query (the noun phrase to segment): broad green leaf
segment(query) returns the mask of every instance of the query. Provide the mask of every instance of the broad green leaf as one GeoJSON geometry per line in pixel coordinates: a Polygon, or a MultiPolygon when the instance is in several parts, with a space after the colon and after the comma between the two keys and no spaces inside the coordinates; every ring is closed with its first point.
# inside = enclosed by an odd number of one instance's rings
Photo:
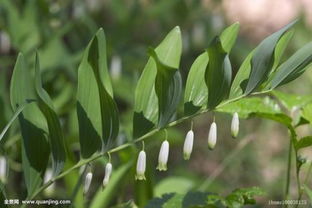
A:
{"type": "Polygon", "coordinates": [[[158,100],[158,110],[159,114],[158,119],[158,127],[161,128],[167,125],[174,114],[180,101],[182,90],[182,80],[181,75],[178,69],[166,65],[160,61],[156,53],[153,49],[150,49],[149,53],[156,63],[157,73],[155,81],[155,90],[158,100]]]}
{"type": "Polygon", "coordinates": [[[291,29],[282,36],[278,42],[275,48],[274,55],[274,59],[273,70],[271,71],[275,71],[275,70],[278,66],[281,60],[285,50],[287,47],[289,42],[292,38],[294,34],[294,29],[291,29]]]}
{"type": "Polygon", "coordinates": [[[296,141],[298,142],[295,143],[295,148],[297,152],[300,149],[312,146],[312,136],[306,136],[308,137],[304,137],[296,141]]]}
{"type": "Polygon", "coordinates": [[[186,115],[190,115],[197,112],[199,110],[207,103],[208,97],[208,90],[205,84],[205,80],[204,77],[208,62],[209,57],[207,52],[203,52],[199,57],[198,56],[192,65],[190,70],[188,76],[186,84],[184,99],[184,112],[186,115]]]}
{"type": "Polygon", "coordinates": [[[217,111],[221,112],[225,112],[233,114],[233,113],[237,112],[241,118],[247,118],[253,114],[256,113],[261,113],[274,114],[281,113],[281,111],[279,107],[276,102],[267,97],[265,99],[258,97],[252,97],[248,98],[243,98],[235,102],[230,103],[223,106],[219,108],[217,108],[217,111]]]}
{"type": "Polygon", "coordinates": [[[121,166],[115,170],[113,170],[110,180],[108,184],[104,189],[104,190],[99,189],[96,194],[91,203],[90,208],[97,208],[108,207],[110,203],[114,196],[114,195],[118,194],[118,187],[123,183],[124,179],[132,165],[132,161],[129,162],[121,166]]]}
{"type": "Polygon", "coordinates": [[[230,89],[231,83],[232,70],[230,61],[228,55],[224,50],[221,43],[220,38],[216,37],[208,48],[207,51],[209,58],[209,62],[205,74],[205,80],[208,90],[208,109],[212,109],[220,103],[224,99],[228,97],[230,89]]]}
{"type": "Polygon", "coordinates": [[[112,88],[107,68],[106,55],[106,42],[103,29],[100,29],[89,43],[85,51],[80,65],[78,69],[78,79],[77,102],[77,112],[79,124],[79,135],[82,158],[88,158],[94,153],[102,148],[104,144],[108,146],[117,136],[119,129],[119,123],[117,107],[113,99],[112,88]]]}
{"type": "Polygon", "coordinates": [[[43,174],[47,166],[49,158],[49,145],[46,137],[47,125],[45,118],[34,101],[24,106],[29,101],[36,99],[36,94],[34,86],[34,80],[31,72],[26,66],[23,55],[19,53],[12,76],[10,86],[10,98],[13,111],[17,112],[23,108],[23,111],[18,116],[22,137],[22,162],[23,172],[26,184],[28,195],[30,195],[43,183],[43,174]]]}
{"type": "Polygon", "coordinates": [[[251,64],[250,62],[253,56],[254,50],[251,52],[250,52],[241,65],[233,81],[230,92],[230,99],[238,97],[242,95],[246,87],[247,81],[248,83],[248,79],[251,69],[251,64]]]}
{"type": "Polygon", "coordinates": [[[240,26],[238,22],[237,22],[228,27],[221,33],[220,37],[222,44],[224,50],[229,54],[236,41],[240,26]]]}
{"type": "Polygon", "coordinates": [[[184,177],[167,177],[159,182],[154,188],[154,190],[155,196],[159,197],[166,193],[177,193],[182,194],[187,193],[190,189],[194,187],[195,184],[194,183],[191,179],[184,177]]]}
{"type": "Polygon", "coordinates": [[[268,37],[261,42],[257,47],[254,52],[253,56],[251,60],[251,69],[248,81],[246,88],[244,92],[245,94],[249,94],[259,87],[268,77],[269,74],[272,69],[275,60],[274,59],[274,52],[278,42],[287,31],[292,28],[292,26],[297,22],[295,21],[294,21],[268,37]]]}
{"type": "Polygon", "coordinates": [[[312,42],[309,43],[302,48],[300,49],[286,61],[279,67],[278,68],[270,84],[271,88],[273,89],[279,86],[287,83],[295,79],[301,75],[308,67],[311,64],[312,60],[312,42]]]}
{"type": "Polygon", "coordinates": [[[49,140],[52,156],[52,162],[53,176],[58,175],[62,171],[66,157],[64,137],[59,119],[54,109],[52,101],[47,92],[43,89],[41,80],[39,60],[38,54],[36,54],[35,67],[35,85],[39,107],[41,111],[45,117],[47,122],[49,133],[49,140]]]}
{"type": "MultiPolygon", "coordinates": [[[[158,101],[154,86],[157,72],[156,63],[150,57],[147,63],[138,82],[135,92],[135,100],[133,122],[133,134],[135,138],[141,136],[146,133],[156,125],[158,117],[158,101]]],[[[179,27],[175,27],[165,38],[155,50],[157,55],[162,63],[169,66],[174,68],[178,68],[179,66],[182,50],[182,43],[181,32],[179,27]]]]}
{"type": "Polygon", "coordinates": [[[294,107],[301,107],[306,105],[312,101],[312,96],[300,96],[292,94],[280,92],[281,91],[272,91],[272,94],[289,110],[290,110],[294,107]]]}
{"type": "MultiPolygon", "coordinates": [[[[205,85],[205,73],[208,63],[209,58],[207,52],[204,52],[198,56],[192,65],[187,78],[185,91],[184,98],[184,110],[186,115],[190,115],[197,112],[200,109],[207,103],[208,95],[208,91],[205,85]]],[[[220,37],[224,50],[228,53],[230,52],[236,40],[238,34],[239,28],[239,23],[235,23],[228,27],[221,33],[220,37]]]]}
{"type": "Polygon", "coordinates": [[[105,86],[112,86],[104,83],[109,80],[109,78],[107,70],[103,70],[103,66],[100,60],[103,58],[102,47],[101,43],[104,36],[104,31],[100,29],[99,31],[99,35],[96,35],[91,44],[88,56],[88,61],[94,73],[98,88],[99,92],[100,105],[102,124],[102,137],[104,144],[108,147],[111,142],[117,137],[119,129],[119,122],[118,111],[117,106],[111,95],[113,90],[110,89],[111,93],[110,95],[109,91],[105,86]]]}

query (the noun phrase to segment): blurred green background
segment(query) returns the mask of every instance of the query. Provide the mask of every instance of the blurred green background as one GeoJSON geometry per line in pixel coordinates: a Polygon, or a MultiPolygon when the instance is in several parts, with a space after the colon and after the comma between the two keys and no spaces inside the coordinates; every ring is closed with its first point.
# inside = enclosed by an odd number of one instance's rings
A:
{"type": "MultiPolygon", "coordinates": [[[[267,35],[277,30],[295,18],[300,18],[300,22],[297,26],[295,35],[288,48],[284,57],[288,57],[295,51],[311,40],[312,20],[312,2],[303,0],[290,1],[286,0],[223,0],[110,0],[56,0],[52,1],[40,0],[0,0],[0,129],[2,129],[12,114],[8,95],[10,78],[18,52],[24,52],[29,68],[33,67],[35,51],[39,51],[44,87],[52,97],[61,120],[69,151],[68,168],[79,160],[79,143],[75,106],[77,79],[77,70],[85,47],[98,28],[103,27],[107,40],[109,67],[113,82],[115,98],[120,112],[122,125],[117,144],[130,140],[135,86],[148,58],[147,51],[148,46],[155,47],[176,24],[181,27],[183,39],[183,53],[180,68],[185,83],[187,74],[193,61],[208,45],[210,40],[223,29],[234,22],[239,21],[241,25],[240,35],[230,57],[235,73],[249,52],[267,35]]],[[[169,129],[169,139],[171,146],[168,171],[164,173],[155,170],[159,148],[164,136],[162,132],[146,141],[148,156],[148,173],[146,182],[134,182],[134,164],[129,164],[130,172],[126,162],[135,160],[137,149],[133,147],[113,155],[113,169],[124,168],[118,172],[122,175],[104,203],[108,206],[133,199],[138,206],[143,206],[149,198],[171,192],[185,193],[189,190],[199,190],[227,194],[237,187],[260,186],[269,193],[259,201],[265,204],[268,199],[281,199],[284,188],[288,142],[287,130],[274,122],[258,119],[241,120],[241,131],[238,140],[231,139],[230,132],[231,115],[216,113],[216,120],[219,125],[217,149],[208,152],[206,144],[208,131],[213,115],[209,113],[194,119],[195,145],[191,160],[187,162],[183,161],[182,148],[185,134],[190,128],[190,122],[185,122],[177,127],[169,129]]],[[[27,194],[21,171],[20,150],[20,137],[16,123],[3,142],[1,149],[10,155],[8,191],[9,195],[22,198],[27,194]],[[22,187],[16,191],[16,186],[22,187]]],[[[75,199],[77,207],[84,207],[83,203],[91,203],[96,193],[99,201],[101,197],[100,187],[104,171],[105,158],[94,163],[94,178],[91,188],[91,192],[84,200],[80,191],[75,199]]],[[[57,182],[56,191],[49,196],[53,198],[70,198],[78,178],[78,171],[57,182]]],[[[307,71],[305,75],[280,90],[290,93],[305,94],[311,93],[312,71],[307,71]]],[[[311,127],[304,126],[298,130],[301,136],[312,134],[311,127]]],[[[305,153],[311,160],[312,154],[311,150],[305,153]]]]}

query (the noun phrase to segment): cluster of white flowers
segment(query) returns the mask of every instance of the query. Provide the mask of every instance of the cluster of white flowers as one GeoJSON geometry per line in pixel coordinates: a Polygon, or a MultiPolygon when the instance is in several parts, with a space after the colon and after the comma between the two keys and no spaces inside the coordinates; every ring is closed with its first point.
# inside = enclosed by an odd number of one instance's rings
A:
{"type": "MultiPolygon", "coordinates": [[[[166,171],[167,169],[167,165],[169,154],[169,143],[166,137],[166,140],[162,143],[159,154],[158,161],[158,165],[156,169],[160,171],[166,171]]],[[[138,180],[145,180],[146,158],[146,154],[144,150],[145,149],[141,150],[138,156],[137,163],[136,174],[135,179],[138,180]]],[[[193,149],[194,135],[194,133],[192,129],[191,130],[187,132],[184,143],[183,150],[183,156],[185,160],[189,160],[193,149]]],[[[210,150],[214,149],[217,141],[217,125],[215,121],[211,124],[208,136],[208,146],[210,150]]],[[[238,134],[239,130],[239,118],[238,113],[234,112],[231,125],[231,134],[233,138],[236,138],[238,134]]]]}
{"type": "MultiPolygon", "coordinates": [[[[103,188],[107,186],[109,182],[111,176],[112,170],[113,168],[111,163],[109,159],[109,162],[106,164],[105,169],[105,173],[104,178],[102,183],[103,187],[103,188]]],[[[91,183],[93,175],[91,170],[89,170],[85,177],[84,186],[84,195],[86,195],[86,194],[89,190],[91,183]]]]}
{"type": "MultiPolygon", "coordinates": [[[[166,137],[166,140],[162,142],[161,147],[159,153],[158,162],[158,166],[155,168],[161,171],[167,171],[167,164],[169,156],[169,143],[166,137]]],[[[139,153],[136,166],[136,171],[135,180],[146,180],[145,174],[146,168],[146,153],[144,150],[144,142],[143,145],[143,149],[139,153]]],[[[192,129],[187,132],[184,143],[183,150],[183,156],[185,160],[189,160],[193,149],[194,137],[194,133],[192,129]]],[[[211,124],[208,136],[208,146],[210,150],[214,149],[217,141],[217,125],[215,121],[211,124]]],[[[237,113],[234,112],[231,125],[231,134],[233,138],[237,137],[239,130],[239,117],[237,113]]],[[[112,171],[112,165],[110,161],[106,164],[105,171],[105,175],[103,181],[103,187],[106,187],[109,182],[112,171]]],[[[85,177],[84,194],[88,192],[92,179],[92,172],[89,170],[85,177]]]]}

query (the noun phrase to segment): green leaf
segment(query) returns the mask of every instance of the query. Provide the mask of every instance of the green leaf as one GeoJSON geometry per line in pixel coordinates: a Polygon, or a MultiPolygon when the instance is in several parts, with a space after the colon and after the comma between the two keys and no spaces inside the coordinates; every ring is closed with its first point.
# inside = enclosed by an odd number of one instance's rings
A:
{"type": "Polygon", "coordinates": [[[51,99],[46,91],[42,88],[42,84],[40,72],[39,59],[38,54],[36,54],[35,67],[35,86],[38,100],[38,104],[41,111],[45,117],[48,125],[49,135],[49,140],[52,156],[52,167],[54,176],[59,174],[63,168],[65,161],[66,156],[65,147],[65,143],[60,122],[56,113],[51,99]]]}
{"type": "Polygon", "coordinates": [[[254,52],[254,50],[251,52],[250,52],[241,65],[233,81],[230,92],[230,99],[238,97],[242,95],[246,87],[247,81],[248,83],[248,79],[251,69],[251,64],[250,62],[253,56],[254,52]]]}
{"type": "Polygon", "coordinates": [[[171,176],[173,177],[168,177],[160,181],[154,188],[154,190],[155,196],[159,197],[166,193],[176,193],[183,194],[187,192],[193,187],[194,187],[194,183],[191,179],[184,177],[175,177],[171,176]]]}
{"type": "Polygon", "coordinates": [[[205,80],[208,90],[208,109],[212,109],[220,103],[224,99],[228,97],[230,88],[231,82],[232,71],[230,61],[228,55],[224,50],[220,40],[217,36],[212,42],[208,48],[207,51],[209,58],[209,62],[205,74],[205,80]]]}
{"type": "Polygon", "coordinates": [[[181,75],[178,69],[166,65],[160,61],[156,53],[153,49],[150,49],[149,52],[151,56],[154,60],[156,64],[157,72],[155,83],[155,90],[158,100],[158,110],[159,114],[158,119],[158,127],[161,128],[167,125],[175,112],[180,100],[182,91],[182,80],[181,75]]]}
{"type": "Polygon", "coordinates": [[[198,56],[192,65],[187,78],[184,99],[184,111],[185,115],[190,115],[195,113],[202,108],[203,105],[207,103],[208,97],[208,90],[205,84],[205,79],[204,77],[205,73],[208,63],[209,58],[207,52],[203,52],[199,57],[198,56]]]}
{"type": "Polygon", "coordinates": [[[28,195],[30,195],[43,183],[43,174],[47,166],[49,158],[49,145],[46,137],[47,125],[45,118],[34,101],[25,106],[26,103],[37,98],[34,86],[30,83],[35,83],[30,71],[26,66],[23,55],[19,53],[13,72],[10,85],[10,98],[13,111],[17,112],[23,108],[23,111],[18,116],[22,137],[22,162],[23,172],[26,184],[28,195]]]}
{"type": "Polygon", "coordinates": [[[106,42],[103,29],[100,29],[89,43],[86,49],[78,70],[77,110],[79,125],[79,135],[82,158],[88,158],[94,153],[102,148],[105,143],[107,149],[110,144],[118,135],[119,127],[118,109],[112,97],[112,88],[107,68],[106,57],[106,42]]]}
{"type": "Polygon", "coordinates": [[[252,204],[256,204],[255,196],[261,196],[265,194],[265,192],[261,189],[258,187],[251,187],[249,188],[242,188],[234,190],[233,192],[228,195],[225,199],[228,208],[229,207],[234,207],[232,208],[240,207],[244,207],[244,205],[252,204]]]}
{"type": "Polygon", "coordinates": [[[222,44],[224,50],[229,54],[236,41],[240,26],[241,25],[237,22],[228,27],[221,33],[220,37],[222,44]]]}
{"type": "Polygon", "coordinates": [[[268,97],[265,98],[265,99],[257,97],[251,97],[249,98],[243,98],[235,102],[230,103],[223,106],[219,108],[217,108],[217,111],[222,112],[230,113],[232,114],[236,112],[238,113],[241,118],[247,118],[251,116],[256,113],[276,114],[281,113],[281,111],[276,102],[268,97]]]}
{"type": "Polygon", "coordinates": [[[297,22],[295,21],[294,21],[268,37],[261,42],[257,47],[254,52],[253,56],[251,60],[251,71],[250,73],[248,82],[245,90],[245,94],[249,94],[259,87],[267,78],[274,64],[274,55],[275,49],[277,45],[278,42],[287,31],[292,28],[292,26],[297,22]]]}
{"type": "MultiPolygon", "coordinates": [[[[207,52],[204,52],[198,56],[192,65],[187,78],[185,91],[184,98],[184,111],[186,115],[190,115],[195,113],[203,107],[207,103],[208,97],[208,91],[205,85],[205,72],[208,64],[209,58],[207,52]]],[[[224,50],[228,53],[230,52],[236,40],[238,34],[239,28],[239,23],[235,23],[228,27],[221,33],[220,37],[224,50]]]]}
{"type": "Polygon", "coordinates": [[[111,201],[116,194],[118,194],[118,187],[123,183],[124,179],[132,165],[133,161],[131,161],[121,166],[117,169],[113,171],[110,180],[108,184],[104,189],[104,190],[99,189],[96,194],[91,203],[90,207],[93,208],[97,208],[108,207],[111,201]]]}
{"type": "Polygon", "coordinates": [[[312,101],[312,96],[300,96],[292,94],[280,92],[281,91],[272,91],[272,94],[289,110],[296,106],[297,107],[302,107],[306,105],[312,101]]]}
{"type": "Polygon", "coordinates": [[[295,143],[295,148],[297,152],[300,149],[312,146],[312,136],[307,136],[305,137],[304,137],[296,141],[298,142],[295,143]]]}
{"type": "Polygon", "coordinates": [[[271,88],[273,89],[279,86],[287,83],[295,79],[301,75],[308,67],[311,64],[312,60],[312,42],[309,43],[302,48],[300,49],[286,61],[278,68],[270,84],[271,88]]]}
{"type": "Polygon", "coordinates": [[[274,59],[273,72],[277,68],[281,60],[285,50],[289,42],[292,38],[294,34],[294,29],[291,29],[282,36],[278,42],[275,48],[274,55],[274,59]]]}
{"type": "MultiPolygon", "coordinates": [[[[158,117],[158,101],[154,86],[157,72],[156,63],[150,57],[146,65],[138,82],[135,92],[135,100],[133,122],[133,134],[135,138],[140,136],[146,133],[156,125],[158,117]]],[[[182,43],[181,32],[179,27],[175,27],[165,38],[155,50],[157,55],[162,63],[166,65],[174,68],[178,68],[179,66],[182,50],[182,43]]]]}

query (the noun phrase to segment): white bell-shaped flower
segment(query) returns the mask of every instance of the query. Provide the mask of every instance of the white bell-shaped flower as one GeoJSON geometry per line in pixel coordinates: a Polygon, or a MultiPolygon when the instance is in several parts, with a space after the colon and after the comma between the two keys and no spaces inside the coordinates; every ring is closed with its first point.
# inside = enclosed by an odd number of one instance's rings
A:
{"type": "Polygon", "coordinates": [[[89,189],[91,184],[92,178],[93,175],[91,171],[89,171],[86,175],[84,183],[84,194],[86,194],[87,193],[89,189]]]}
{"type": "Polygon", "coordinates": [[[5,157],[4,156],[0,156],[0,179],[4,184],[6,181],[7,166],[7,162],[5,157]]]}
{"type": "Polygon", "coordinates": [[[106,164],[105,171],[105,175],[103,181],[103,187],[104,187],[108,184],[112,171],[112,165],[110,162],[106,164]]]}
{"type": "Polygon", "coordinates": [[[145,176],[146,164],[146,154],[144,150],[143,150],[141,151],[140,151],[137,161],[136,174],[135,179],[138,180],[146,180],[145,176]]]}
{"type": "MultiPolygon", "coordinates": [[[[53,173],[52,169],[48,168],[45,172],[44,179],[44,183],[48,183],[52,178],[53,177],[53,173]]],[[[55,184],[53,183],[47,187],[44,191],[45,194],[49,196],[51,196],[54,192],[55,188],[55,184]]]]}
{"type": "Polygon", "coordinates": [[[167,165],[169,153],[169,143],[166,139],[162,144],[160,150],[158,160],[158,164],[157,169],[160,171],[166,171],[167,169],[167,165]]]}
{"type": "Polygon", "coordinates": [[[194,133],[191,129],[186,135],[184,143],[183,151],[183,155],[185,160],[189,160],[190,156],[192,152],[193,146],[194,137],[194,133]]]}
{"type": "Polygon", "coordinates": [[[214,149],[215,145],[216,145],[217,137],[217,126],[215,122],[213,122],[210,127],[210,129],[208,137],[208,145],[209,149],[212,149],[210,150],[214,149]]]}
{"type": "Polygon", "coordinates": [[[231,134],[233,138],[236,138],[238,134],[239,130],[239,117],[237,112],[236,111],[233,115],[231,126],[231,134]]]}

